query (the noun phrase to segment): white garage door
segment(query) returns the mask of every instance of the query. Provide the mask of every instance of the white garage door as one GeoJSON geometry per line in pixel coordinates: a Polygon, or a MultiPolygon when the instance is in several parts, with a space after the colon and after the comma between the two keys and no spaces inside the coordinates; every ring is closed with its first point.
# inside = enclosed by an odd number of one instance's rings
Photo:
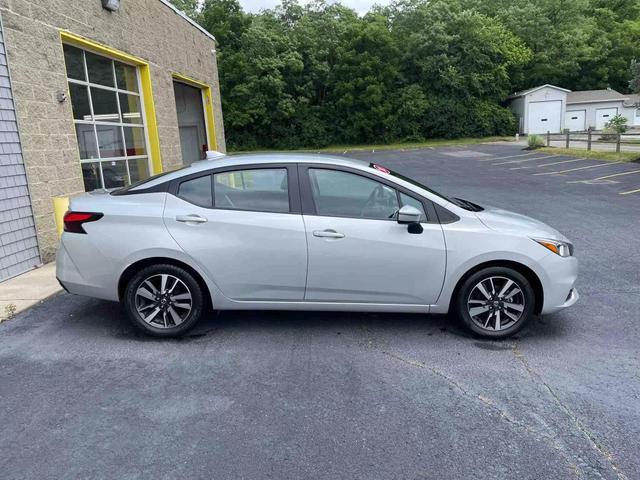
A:
{"type": "Polygon", "coordinates": [[[605,128],[605,124],[611,120],[618,112],[618,108],[602,108],[596,110],[596,129],[601,130],[605,128]]]}
{"type": "Polygon", "coordinates": [[[533,102],[529,103],[528,122],[528,134],[541,134],[549,132],[554,133],[560,133],[561,129],[562,107],[562,100],[549,101],[533,102]]]}
{"type": "Polygon", "coordinates": [[[586,110],[581,110],[577,111],[567,111],[565,115],[565,127],[571,131],[585,131],[586,129],[585,121],[586,117],[586,110]]]}

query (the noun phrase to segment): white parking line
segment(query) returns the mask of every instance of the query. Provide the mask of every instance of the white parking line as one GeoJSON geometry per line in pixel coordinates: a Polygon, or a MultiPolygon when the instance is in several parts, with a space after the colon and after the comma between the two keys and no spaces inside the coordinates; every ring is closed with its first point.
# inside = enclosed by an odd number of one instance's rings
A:
{"type": "Polygon", "coordinates": [[[594,179],[586,180],[570,181],[566,183],[587,183],[606,179],[620,176],[638,173],[640,173],[640,170],[633,170],[635,171],[624,172],[605,176],[596,178],[594,179]]]}
{"type": "Polygon", "coordinates": [[[595,168],[603,166],[609,166],[621,163],[623,162],[618,161],[620,162],[610,162],[594,165],[587,166],[558,171],[552,172],[543,172],[532,174],[535,175],[549,175],[560,174],[581,170],[595,168]]]}
{"type": "Polygon", "coordinates": [[[636,189],[631,191],[619,192],[620,195],[626,195],[636,193],[640,193],[640,188],[636,189]]]}
{"type": "Polygon", "coordinates": [[[528,166],[526,166],[511,168],[512,170],[523,169],[528,169],[539,168],[547,166],[557,165],[559,164],[570,163],[578,161],[583,161],[588,159],[582,158],[578,158],[580,159],[575,159],[565,160],[557,162],[546,163],[538,165],[528,166]]]}
{"type": "MultiPolygon", "coordinates": [[[[502,165],[516,163],[522,163],[530,161],[540,160],[554,157],[554,155],[550,155],[548,156],[544,156],[540,157],[530,158],[515,160],[511,160],[506,162],[502,162],[491,164],[494,165],[502,165]]],[[[502,158],[501,158],[497,160],[502,160],[502,158]]]]}
{"type": "Polygon", "coordinates": [[[555,162],[537,165],[535,166],[539,168],[542,167],[556,165],[560,164],[576,162],[577,161],[584,161],[589,159],[583,158],[573,158],[575,159],[566,160],[555,162]]]}
{"type": "Polygon", "coordinates": [[[509,158],[513,158],[527,156],[536,154],[538,152],[530,152],[530,153],[515,155],[506,156],[502,157],[498,157],[483,159],[478,160],[481,162],[490,161],[501,160],[509,158]]]}

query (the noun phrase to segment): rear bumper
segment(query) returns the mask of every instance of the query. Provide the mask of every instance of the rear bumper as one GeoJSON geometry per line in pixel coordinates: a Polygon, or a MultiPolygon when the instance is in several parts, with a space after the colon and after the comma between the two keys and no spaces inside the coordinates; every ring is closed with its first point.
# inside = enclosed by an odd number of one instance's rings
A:
{"type": "Polygon", "coordinates": [[[95,282],[95,279],[89,275],[83,275],[78,268],[65,248],[64,241],[61,241],[56,258],[56,277],[63,289],[69,293],[93,297],[108,300],[118,301],[117,289],[105,286],[95,282]]]}

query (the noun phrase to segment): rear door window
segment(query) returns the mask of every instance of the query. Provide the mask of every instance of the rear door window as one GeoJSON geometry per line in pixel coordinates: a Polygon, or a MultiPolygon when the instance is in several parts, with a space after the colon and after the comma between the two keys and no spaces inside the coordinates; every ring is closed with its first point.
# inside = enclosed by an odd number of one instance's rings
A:
{"type": "Polygon", "coordinates": [[[265,168],[263,169],[255,169],[239,170],[214,174],[214,204],[216,208],[238,210],[262,211],[266,212],[285,213],[290,213],[288,176],[286,168],[265,168]]]}
{"type": "Polygon", "coordinates": [[[210,208],[213,206],[213,200],[211,180],[211,175],[200,176],[180,183],[177,192],[179,197],[189,202],[199,206],[210,208]]]}

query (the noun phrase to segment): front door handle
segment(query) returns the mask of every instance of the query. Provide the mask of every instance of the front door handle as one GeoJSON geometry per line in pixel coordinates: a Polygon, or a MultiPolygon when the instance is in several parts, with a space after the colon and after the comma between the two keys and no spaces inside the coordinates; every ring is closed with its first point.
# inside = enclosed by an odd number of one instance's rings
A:
{"type": "Polygon", "coordinates": [[[320,231],[318,230],[312,232],[315,237],[328,238],[340,239],[345,237],[345,235],[336,231],[332,229],[328,229],[320,231]]]}
{"type": "Polygon", "coordinates": [[[207,222],[207,219],[199,215],[193,214],[189,214],[191,215],[179,215],[175,217],[176,221],[186,223],[203,223],[207,222]]]}

